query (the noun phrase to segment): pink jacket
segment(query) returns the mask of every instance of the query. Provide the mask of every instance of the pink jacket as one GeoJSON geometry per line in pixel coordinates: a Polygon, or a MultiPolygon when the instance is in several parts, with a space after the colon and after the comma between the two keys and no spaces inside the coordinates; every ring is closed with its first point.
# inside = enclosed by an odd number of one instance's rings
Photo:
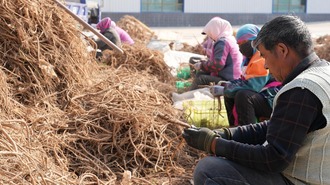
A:
{"type": "Polygon", "coordinates": [[[212,56],[213,44],[213,40],[209,37],[208,36],[207,40],[205,40],[202,44],[203,47],[208,58],[210,58],[212,56]]]}
{"type": "Polygon", "coordinates": [[[122,43],[126,43],[130,45],[133,45],[134,43],[134,41],[133,40],[127,32],[121,28],[117,26],[115,27],[117,28],[115,28],[119,35],[122,42],[122,43]]]}
{"type": "Polygon", "coordinates": [[[203,30],[204,35],[205,34],[214,41],[213,45],[213,49],[210,57],[208,61],[202,63],[201,69],[205,72],[211,73],[211,76],[217,76],[223,79],[228,81],[240,78],[242,72],[241,70],[241,66],[243,59],[243,57],[239,50],[239,48],[235,38],[233,35],[232,25],[226,20],[222,19],[218,17],[214,17],[207,23],[203,30]]]}
{"type": "Polygon", "coordinates": [[[116,27],[116,23],[112,21],[111,23],[111,27],[115,28],[115,29],[119,35],[122,43],[127,43],[125,44],[133,45],[134,43],[133,39],[130,36],[126,31],[121,28],[117,26],[116,27]]]}

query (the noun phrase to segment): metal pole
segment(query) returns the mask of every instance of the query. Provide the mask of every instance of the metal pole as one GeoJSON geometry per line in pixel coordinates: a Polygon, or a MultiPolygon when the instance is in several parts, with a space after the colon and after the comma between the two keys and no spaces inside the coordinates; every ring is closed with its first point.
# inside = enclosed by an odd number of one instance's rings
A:
{"type": "Polygon", "coordinates": [[[83,20],[78,16],[73,13],[73,12],[60,2],[57,0],[54,1],[69,14],[76,20],[86,28],[92,32],[97,36],[104,42],[109,46],[115,50],[123,54],[123,50],[109,40],[99,32],[83,20]]]}

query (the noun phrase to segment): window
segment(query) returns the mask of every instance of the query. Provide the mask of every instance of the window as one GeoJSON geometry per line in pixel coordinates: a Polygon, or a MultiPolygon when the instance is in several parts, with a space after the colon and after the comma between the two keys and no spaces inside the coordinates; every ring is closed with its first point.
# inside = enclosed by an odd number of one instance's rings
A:
{"type": "Polygon", "coordinates": [[[183,12],[183,0],[142,0],[142,6],[141,4],[142,10],[142,12],[183,12]]]}
{"type": "Polygon", "coordinates": [[[306,11],[306,1],[308,0],[274,0],[273,3],[273,13],[305,13],[306,11]]]}

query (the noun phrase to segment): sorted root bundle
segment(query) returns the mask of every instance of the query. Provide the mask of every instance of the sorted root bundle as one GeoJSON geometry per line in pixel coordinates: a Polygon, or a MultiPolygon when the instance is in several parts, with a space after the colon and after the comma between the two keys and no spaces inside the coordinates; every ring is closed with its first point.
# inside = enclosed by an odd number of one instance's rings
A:
{"type": "Polygon", "coordinates": [[[170,69],[164,60],[164,54],[159,51],[149,49],[146,45],[138,43],[131,46],[125,44],[123,47],[124,54],[120,54],[115,52],[111,50],[107,50],[103,52],[104,57],[103,58],[103,62],[111,66],[116,68],[121,67],[125,67],[132,70],[143,71],[147,71],[151,75],[156,76],[159,81],[164,82],[171,84],[174,80],[174,78],[170,71],[170,69]]]}
{"type": "Polygon", "coordinates": [[[155,33],[148,27],[143,23],[134,17],[129,15],[125,15],[116,23],[118,26],[127,31],[134,41],[137,42],[146,44],[150,42],[151,38],[155,37],[155,33]]]}
{"type": "Polygon", "coordinates": [[[0,31],[2,35],[0,39],[0,48],[2,55],[0,62],[4,72],[8,75],[7,79],[12,86],[16,90],[14,95],[17,100],[26,104],[35,104],[35,101],[50,101],[55,102],[62,99],[63,95],[48,96],[57,91],[61,91],[69,86],[82,80],[87,74],[85,65],[92,60],[86,49],[89,42],[84,42],[78,29],[76,22],[50,0],[34,1],[12,0],[10,1],[3,1],[0,10],[0,31]]]}

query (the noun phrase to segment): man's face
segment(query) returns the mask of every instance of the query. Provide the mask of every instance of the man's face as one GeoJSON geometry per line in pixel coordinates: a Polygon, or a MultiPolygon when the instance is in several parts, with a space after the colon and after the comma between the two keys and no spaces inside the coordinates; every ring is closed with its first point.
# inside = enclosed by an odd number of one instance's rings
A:
{"type": "Polygon", "coordinates": [[[262,44],[261,43],[258,47],[258,49],[260,52],[261,58],[262,56],[265,60],[265,68],[268,69],[269,69],[269,71],[277,81],[283,82],[283,81],[286,77],[286,73],[284,72],[288,66],[282,65],[286,63],[285,62],[283,58],[280,56],[283,56],[279,53],[278,52],[276,46],[275,47],[273,51],[272,51],[265,49],[264,45],[262,44]]]}

